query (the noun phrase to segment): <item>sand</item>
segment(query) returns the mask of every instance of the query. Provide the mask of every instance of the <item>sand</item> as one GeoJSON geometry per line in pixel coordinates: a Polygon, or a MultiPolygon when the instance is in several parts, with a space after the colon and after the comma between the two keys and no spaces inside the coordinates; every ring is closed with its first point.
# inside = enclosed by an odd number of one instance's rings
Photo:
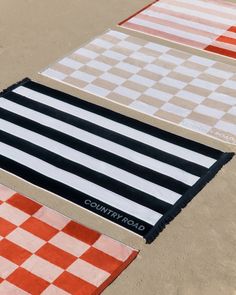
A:
{"type": "MultiPolygon", "coordinates": [[[[115,295],[121,294],[136,295],[232,295],[236,295],[236,156],[198,195],[167,227],[151,245],[146,245],[141,238],[107,221],[53,195],[29,184],[0,170],[0,182],[49,206],[91,227],[140,250],[140,254],[135,262],[103,293],[115,295]]],[[[0,0],[0,90],[27,76],[35,80],[120,112],[175,133],[225,151],[236,151],[236,147],[181,128],[130,110],[122,106],[93,96],[38,75],[38,71],[109,28],[115,28],[117,23],[150,2],[146,0],[56,0],[0,0]]],[[[232,63],[236,63],[229,59],[211,54],[200,53],[221,61],[232,63]]],[[[148,40],[159,40],[136,33],[130,33],[137,36],[142,36],[148,40]]],[[[186,50],[195,53],[200,51],[192,49],[186,50]]],[[[176,48],[184,48],[180,44],[176,48]]],[[[169,42],[159,41],[168,44],[169,42]]]]}

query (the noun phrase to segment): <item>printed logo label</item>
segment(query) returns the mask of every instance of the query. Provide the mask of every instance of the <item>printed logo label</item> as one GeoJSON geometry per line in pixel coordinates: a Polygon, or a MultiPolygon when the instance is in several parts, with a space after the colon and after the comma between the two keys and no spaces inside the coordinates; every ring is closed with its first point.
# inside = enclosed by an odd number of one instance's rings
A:
{"type": "Polygon", "coordinates": [[[86,206],[94,209],[99,212],[104,214],[115,220],[119,220],[122,223],[137,229],[139,231],[143,231],[145,230],[145,226],[123,215],[100,204],[89,199],[86,199],[84,203],[85,203],[86,206]]]}

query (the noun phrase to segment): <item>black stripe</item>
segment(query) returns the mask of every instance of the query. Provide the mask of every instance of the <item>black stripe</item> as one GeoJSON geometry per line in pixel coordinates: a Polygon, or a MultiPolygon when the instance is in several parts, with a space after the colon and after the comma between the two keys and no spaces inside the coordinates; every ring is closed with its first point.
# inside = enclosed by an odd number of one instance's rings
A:
{"type": "Polygon", "coordinates": [[[114,222],[140,235],[144,236],[150,231],[153,226],[135,217],[123,212],[118,209],[108,205],[107,204],[92,198],[91,197],[57,181],[47,177],[33,170],[10,159],[1,155],[0,156],[0,168],[1,168],[33,184],[45,189],[58,195],[77,204],[114,222]],[[106,208],[110,211],[107,212],[99,211],[99,213],[95,207],[90,207],[86,206],[85,201],[90,200],[106,208]],[[136,223],[145,227],[143,231],[138,230],[137,228],[127,222],[124,218],[132,220],[136,223]],[[118,213],[124,217],[118,220],[112,217],[112,211],[118,213]]]}
{"type": "Polygon", "coordinates": [[[199,176],[201,176],[207,172],[207,168],[165,152],[163,151],[125,136],[82,119],[43,104],[32,100],[18,94],[10,92],[4,95],[5,98],[9,100],[46,115],[56,119],[67,123],[78,128],[80,128],[95,135],[99,136],[116,143],[124,146],[137,152],[170,165],[174,166],[192,174],[199,176]]]}
{"type": "Polygon", "coordinates": [[[32,143],[2,131],[0,131],[0,141],[6,144],[24,152],[44,161],[56,167],[85,179],[102,187],[117,194],[155,211],[159,213],[164,214],[172,207],[172,205],[156,198],[131,186],[125,184],[110,177],[79,164],[65,158],[53,152],[47,150],[32,143]]]}
{"type": "Polygon", "coordinates": [[[31,120],[15,114],[4,109],[1,109],[0,118],[27,129],[51,139],[63,144],[97,159],[108,163],[119,168],[157,184],[176,192],[182,195],[189,187],[189,186],[181,182],[170,177],[157,172],[150,169],[137,164],[133,162],[99,148],[84,142],[78,139],[46,126],[42,125],[31,120]]]}
{"type": "Polygon", "coordinates": [[[48,87],[37,83],[32,81],[28,81],[23,86],[44,94],[51,96],[56,99],[87,110],[95,113],[125,125],[129,126],[133,128],[161,139],[165,140],[176,145],[183,147],[201,154],[212,158],[217,159],[222,155],[222,152],[218,150],[213,148],[179,136],[150,125],[115,112],[105,108],[88,102],[78,98],[57,90],[48,87]]]}

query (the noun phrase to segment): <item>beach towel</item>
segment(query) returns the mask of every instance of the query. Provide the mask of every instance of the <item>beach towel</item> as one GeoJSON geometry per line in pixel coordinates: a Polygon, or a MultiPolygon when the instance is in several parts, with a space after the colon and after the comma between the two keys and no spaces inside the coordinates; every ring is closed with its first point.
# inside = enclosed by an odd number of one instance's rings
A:
{"type": "Polygon", "coordinates": [[[124,21],[119,24],[122,26],[137,31],[169,40],[186,45],[218,54],[235,59],[236,57],[236,4],[228,1],[216,0],[218,1],[208,0],[196,0],[192,1],[186,0],[159,0],[150,5],[147,6],[124,21]]]}
{"type": "Polygon", "coordinates": [[[93,40],[84,47],[80,48],[43,71],[43,75],[99,96],[129,107],[138,111],[195,131],[229,143],[236,144],[236,67],[181,51],[156,43],[146,41],[117,31],[111,30],[93,40]]]}
{"type": "Polygon", "coordinates": [[[67,295],[71,294],[76,295],[92,295],[99,294],[130,264],[137,255],[137,251],[129,247],[106,236],[84,226],[57,212],[34,201],[0,184],[0,295],[25,295],[29,294],[36,295],[67,295]]]}
{"type": "Polygon", "coordinates": [[[67,199],[144,237],[150,243],[167,223],[179,213],[180,209],[190,201],[210,180],[225,163],[229,161],[232,155],[167,132],[139,121],[42,85],[26,80],[10,88],[2,93],[0,100],[0,122],[1,126],[0,135],[0,168],[17,176],[35,185],[54,193],[63,198],[67,199]]]}

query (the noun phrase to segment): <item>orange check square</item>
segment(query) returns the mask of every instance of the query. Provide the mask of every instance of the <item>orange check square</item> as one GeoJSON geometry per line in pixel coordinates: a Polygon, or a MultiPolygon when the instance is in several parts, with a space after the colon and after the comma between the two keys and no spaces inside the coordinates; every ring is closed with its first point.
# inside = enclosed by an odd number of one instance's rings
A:
{"type": "Polygon", "coordinates": [[[16,227],[15,225],[5,219],[4,219],[0,217],[0,236],[5,237],[15,229],[16,227]]]}
{"type": "Polygon", "coordinates": [[[62,250],[55,246],[51,244],[47,243],[36,252],[35,254],[48,261],[64,269],[65,269],[71,265],[77,258],[71,254],[62,250]]]}
{"type": "Polygon", "coordinates": [[[23,223],[20,227],[27,231],[28,231],[38,237],[46,241],[50,240],[54,235],[58,233],[58,230],[42,221],[34,217],[31,217],[23,223]]]}
{"type": "Polygon", "coordinates": [[[21,247],[17,245],[6,239],[4,239],[0,241],[0,255],[16,264],[20,265],[27,259],[32,255],[32,253],[21,247]]]}
{"type": "Polygon", "coordinates": [[[27,292],[28,292],[33,295],[38,295],[42,293],[49,285],[49,282],[46,281],[39,277],[24,269],[20,267],[14,271],[6,280],[27,292]]]}
{"type": "Polygon", "coordinates": [[[30,215],[32,215],[39,210],[42,206],[39,204],[35,202],[28,198],[27,198],[20,194],[17,193],[15,194],[7,200],[7,203],[30,215]]]}
{"type": "Polygon", "coordinates": [[[95,266],[108,272],[111,273],[121,266],[122,264],[122,262],[111,256],[103,252],[92,247],[86,251],[80,258],[90,263],[95,266]]]}
{"type": "Polygon", "coordinates": [[[62,231],[90,245],[94,244],[101,234],[95,231],[73,221],[70,221],[65,227],[62,231]]]}
{"type": "Polygon", "coordinates": [[[97,288],[89,283],[72,274],[65,271],[65,272],[60,275],[54,282],[54,285],[74,295],[92,295],[93,293],[97,288]]]}

